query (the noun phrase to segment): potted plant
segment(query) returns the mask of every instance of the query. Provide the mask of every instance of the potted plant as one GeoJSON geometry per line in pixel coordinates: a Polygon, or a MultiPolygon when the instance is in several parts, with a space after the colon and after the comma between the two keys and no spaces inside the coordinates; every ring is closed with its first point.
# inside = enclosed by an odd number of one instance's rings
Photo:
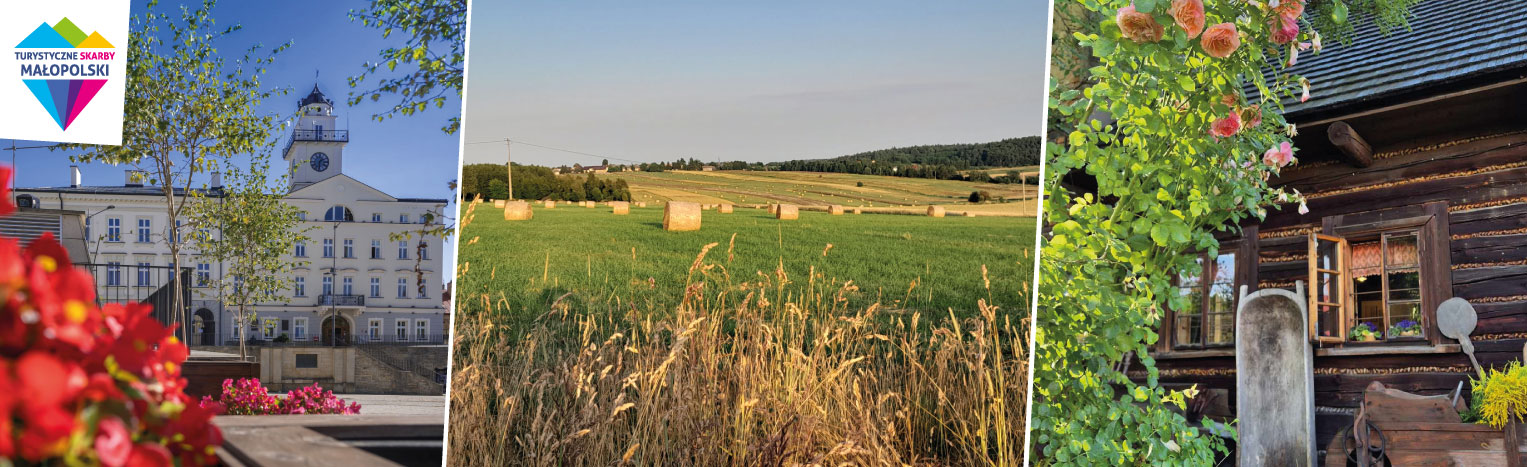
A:
{"type": "Polygon", "coordinates": [[[1422,330],[1419,322],[1409,319],[1405,319],[1389,327],[1388,334],[1391,338],[1398,337],[1418,337],[1422,335],[1422,330]]]}
{"type": "Polygon", "coordinates": [[[1376,328],[1371,322],[1360,322],[1349,331],[1349,340],[1363,342],[1371,342],[1380,338],[1376,328]]]}
{"type": "Polygon", "coordinates": [[[282,333],[272,341],[275,343],[286,343],[290,341],[290,337],[286,333],[282,333]]]}

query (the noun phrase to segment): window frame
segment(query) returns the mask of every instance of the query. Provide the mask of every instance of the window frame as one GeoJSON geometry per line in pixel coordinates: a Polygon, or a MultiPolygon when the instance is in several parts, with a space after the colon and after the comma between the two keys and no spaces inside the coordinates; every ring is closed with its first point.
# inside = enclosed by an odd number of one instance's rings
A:
{"type": "MultiPolygon", "coordinates": [[[[1176,324],[1180,313],[1168,307],[1169,312],[1164,324],[1164,330],[1167,351],[1193,351],[1235,348],[1234,337],[1235,310],[1230,311],[1232,335],[1230,343],[1208,344],[1209,315],[1216,314],[1209,311],[1212,298],[1211,292],[1219,265],[1218,256],[1227,254],[1234,255],[1231,287],[1232,299],[1238,306],[1241,282],[1245,267],[1243,242],[1239,240],[1222,241],[1214,259],[1209,257],[1208,251],[1200,251],[1196,253],[1197,258],[1202,261],[1203,269],[1199,273],[1199,283],[1197,287],[1201,292],[1196,314],[1200,317],[1199,344],[1180,344],[1177,340],[1176,324]]],[[[1181,275],[1173,278],[1174,290],[1180,290],[1181,275]]]]}
{"type": "MultiPolygon", "coordinates": [[[[1453,296],[1448,201],[1434,201],[1419,204],[1322,217],[1321,233],[1342,238],[1373,237],[1391,233],[1417,231],[1418,265],[1420,272],[1420,298],[1423,340],[1407,339],[1395,341],[1360,342],[1344,341],[1336,347],[1351,345],[1355,347],[1400,347],[1422,345],[1439,346],[1445,339],[1436,328],[1436,310],[1442,301],[1453,296]]],[[[1343,315],[1356,319],[1355,304],[1343,310],[1343,315]]]]}

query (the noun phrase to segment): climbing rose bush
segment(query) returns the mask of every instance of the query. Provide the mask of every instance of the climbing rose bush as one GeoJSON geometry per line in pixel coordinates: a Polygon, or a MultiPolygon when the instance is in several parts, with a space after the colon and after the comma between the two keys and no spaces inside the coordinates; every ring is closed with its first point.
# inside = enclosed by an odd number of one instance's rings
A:
{"type": "MultiPolygon", "coordinates": [[[[74,268],[65,249],[48,233],[23,248],[17,239],[0,238],[0,339],[0,464],[123,465],[205,465],[215,463],[214,449],[222,443],[221,431],[209,422],[214,414],[188,398],[180,371],[189,349],[172,335],[173,328],[162,325],[151,316],[151,306],[137,304],[96,306],[95,281],[86,271],[74,268]]],[[[0,167],[0,216],[14,212],[9,188],[12,169],[0,167]]]]}
{"type": "Polygon", "coordinates": [[[1167,311],[1188,305],[1175,286],[1175,277],[1198,268],[1197,253],[1218,254],[1217,232],[1234,234],[1243,220],[1264,218],[1269,209],[1304,208],[1300,194],[1269,186],[1270,179],[1297,161],[1292,129],[1281,115],[1282,101],[1308,98],[1310,82],[1268,65],[1294,63],[1293,55],[1318,43],[1318,36],[1303,23],[1301,0],[1056,0],[1055,13],[1085,11],[1071,37],[1092,55],[1078,89],[1053,88],[1044,209],[1048,229],[1040,263],[1033,396],[1030,438],[1038,465],[1212,465],[1235,435],[1234,425],[1186,419],[1183,413],[1196,390],[1165,390],[1152,356],[1167,311]]]}
{"type": "Polygon", "coordinates": [[[270,394],[257,378],[242,378],[237,380],[227,379],[223,381],[221,393],[217,399],[207,396],[202,399],[201,404],[206,409],[230,415],[276,415],[299,414],[359,414],[361,407],[358,403],[347,403],[342,399],[337,397],[329,390],[325,390],[316,384],[290,391],[285,398],[278,398],[270,394]]]}

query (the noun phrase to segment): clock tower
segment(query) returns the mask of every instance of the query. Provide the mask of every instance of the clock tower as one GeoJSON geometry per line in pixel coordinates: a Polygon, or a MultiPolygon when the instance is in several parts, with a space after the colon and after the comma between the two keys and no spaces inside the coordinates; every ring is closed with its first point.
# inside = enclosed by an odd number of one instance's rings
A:
{"type": "Polygon", "coordinates": [[[337,130],[337,119],[333,112],[333,102],[324,95],[315,84],[310,94],[299,101],[299,116],[290,136],[290,140],[283,154],[283,159],[288,162],[291,178],[291,192],[341,173],[343,149],[348,142],[348,130],[337,130]]]}

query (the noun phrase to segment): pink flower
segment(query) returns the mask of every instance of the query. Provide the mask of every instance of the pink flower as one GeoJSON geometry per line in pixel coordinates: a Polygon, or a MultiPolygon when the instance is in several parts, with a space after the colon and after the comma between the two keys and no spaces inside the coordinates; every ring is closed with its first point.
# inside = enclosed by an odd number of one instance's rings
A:
{"type": "Polygon", "coordinates": [[[1299,18],[1302,14],[1304,9],[1303,0],[1283,0],[1273,2],[1270,4],[1277,15],[1292,18],[1299,18]]]}
{"type": "Polygon", "coordinates": [[[1271,37],[1273,41],[1278,44],[1286,44],[1296,39],[1299,32],[1299,27],[1295,17],[1278,15],[1269,19],[1269,24],[1271,31],[1271,37]]]}
{"type": "Polygon", "coordinates": [[[116,467],[124,465],[132,451],[133,445],[124,423],[118,417],[106,416],[101,419],[98,425],[94,446],[98,458],[103,465],[110,467],[116,467]]]}
{"type": "Polygon", "coordinates": [[[1236,50],[1240,44],[1239,34],[1234,25],[1230,23],[1221,23],[1210,27],[1203,33],[1200,44],[1206,53],[1217,58],[1226,58],[1236,50]]]}
{"type": "Polygon", "coordinates": [[[1173,0],[1169,12],[1178,26],[1188,33],[1188,38],[1193,39],[1201,34],[1205,26],[1205,19],[1204,6],[1202,0],[1173,0]]]}
{"type": "Polygon", "coordinates": [[[1301,97],[1300,102],[1304,102],[1310,99],[1310,83],[1305,77],[1300,77],[1299,82],[1302,89],[1302,93],[1301,97]]]}
{"type": "Polygon", "coordinates": [[[1263,162],[1268,165],[1274,167],[1281,168],[1286,166],[1294,161],[1293,150],[1290,142],[1283,142],[1279,145],[1268,149],[1263,156],[1263,162]]]}
{"type": "Polygon", "coordinates": [[[1221,137],[1228,137],[1237,134],[1241,129],[1241,121],[1238,113],[1232,112],[1228,116],[1214,122],[1211,126],[1210,132],[1212,136],[1221,137]]]}
{"type": "Polygon", "coordinates": [[[1240,120],[1243,122],[1243,128],[1254,128],[1258,126],[1262,123],[1262,115],[1259,105],[1252,105],[1238,110],[1240,120]]]}
{"type": "Polygon", "coordinates": [[[1116,17],[1116,22],[1119,27],[1123,36],[1132,40],[1137,43],[1153,43],[1159,41],[1164,36],[1164,29],[1151,15],[1137,11],[1132,4],[1118,10],[1116,17]]]}

